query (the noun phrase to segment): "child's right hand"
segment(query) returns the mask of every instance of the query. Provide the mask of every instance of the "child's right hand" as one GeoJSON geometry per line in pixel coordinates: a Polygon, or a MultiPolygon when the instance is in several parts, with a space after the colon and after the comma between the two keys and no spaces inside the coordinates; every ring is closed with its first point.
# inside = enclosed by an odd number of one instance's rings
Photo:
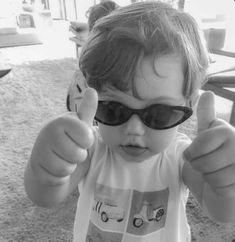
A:
{"type": "Polygon", "coordinates": [[[87,157],[87,151],[92,145],[94,141],[94,136],[91,128],[96,111],[98,102],[98,95],[94,89],[88,88],[84,94],[80,107],[77,114],[71,112],[59,117],[48,124],[42,129],[35,143],[30,160],[32,169],[39,182],[46,185],[57,185],[66,183],[79,163],[85,161],[87,157]]]}

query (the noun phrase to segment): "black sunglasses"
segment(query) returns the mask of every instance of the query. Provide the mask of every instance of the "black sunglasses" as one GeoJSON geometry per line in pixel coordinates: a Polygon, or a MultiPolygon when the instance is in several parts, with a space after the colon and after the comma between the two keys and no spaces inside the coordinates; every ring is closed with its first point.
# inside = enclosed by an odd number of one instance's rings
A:
{"type": "Polygon", "coordinates": [[[138,115],[142,122],[148,127],[153,129],[158,130],[168,129],[176,126],[180,124],[186,120],[191,116],[193,112],[191,107],[179,106],[172,106],[164,104],[154,104],[143,109],[133,109],[126,106],[118,102],[114,101],[99,101],[98,106],[95,117],[95,120],[103,124],[111,126],[115,126],[120,125],[124,123],[129,120],[132,115],[134,114],[138,115]]]}

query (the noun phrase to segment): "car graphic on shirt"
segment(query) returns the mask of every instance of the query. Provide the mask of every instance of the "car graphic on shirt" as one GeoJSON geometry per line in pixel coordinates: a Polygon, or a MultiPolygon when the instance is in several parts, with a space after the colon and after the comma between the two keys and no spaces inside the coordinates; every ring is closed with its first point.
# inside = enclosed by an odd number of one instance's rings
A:
{"type": "Polygon", "coordinates": [[[123,209],[119,207],[113,202],[113,203],[109,201],[110,202],[106,202],[95,200],[94,203],[93,210],[100,214],[102,222],[108,222],[109,219],[115,220],[118,222],[122,222],[124,218],[124,214],[125,214],[123,209]]]}
{"type": "Polygon", "coordinates": [[[134,215],[133,222],[133,226],[137,228],[141,227],[144,223],[145,222],[153,222],[151,221],[159,222],[165,213],[164,208],[161,206],[157,208],[153,208],[152,206],[149,202],[145,201],[144,201],[142,205],[141,209],[139,213],[134,215]]]}

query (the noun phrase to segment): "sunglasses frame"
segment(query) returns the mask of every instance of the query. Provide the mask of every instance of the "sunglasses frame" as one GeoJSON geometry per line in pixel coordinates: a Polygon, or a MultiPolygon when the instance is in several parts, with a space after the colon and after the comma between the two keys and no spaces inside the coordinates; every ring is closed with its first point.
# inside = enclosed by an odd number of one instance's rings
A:
{"type": "Polygon", "coordinates": [[[98,101],[98,106],[97,111],[99,107],[99,104],[107,103],[116,103],[126,108],[130,113],[130,114],[129,118],[125,120],[120,122],[114,123],[113,124],[102,120],[100,119],[95,115],[95,118],[94,118],[96,121],[105,125],[112,126],[118,126],[123,124],[129,120],[132,115],[136,114],[145,125],[149,128],[156,130],[160,130],[169,129],[174,127],[182,123],[188,119],[193,113],[193,111],[190,104],[190,107],[184,106],[173,106],[165,104],[154,104],[142,109],[133,109],[119,102],[115,101],[98,101]],[[163,107],[173,110],[183,111],[184,115],[183,116],[180,120],[173,124],[168,126],[155,128],[149,126],[149,124],[142,118],[143,110],[149,109],[154,106],[163,107]]]}

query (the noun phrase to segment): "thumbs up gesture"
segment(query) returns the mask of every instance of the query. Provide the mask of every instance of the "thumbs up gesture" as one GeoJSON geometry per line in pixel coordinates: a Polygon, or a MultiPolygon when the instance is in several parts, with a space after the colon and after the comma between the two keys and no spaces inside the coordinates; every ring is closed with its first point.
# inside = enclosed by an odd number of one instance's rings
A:
{"type": "Polygon", "coordinates": [[[69,177],[75,170],[78,164],[80,164],[87,159],[87,150],[92,146],[94,139],[92,128],[91,128],[97,107],[98,99],[97,92],[93,89],[89,88],[85,93],[77,114],[73,113],[68,113],[54,120],[45,126],[41,131],[37,139],[32,152],[30,160],[32,168],[40,180],[46,184],[62,184],[67,181],[69,177]]]}
{"type": "Polygon", "coordinates": [[[214,94],[210,92],[206,92],[201,95],[197,108],[198,128],[198,134],[189,147],[183,152],[186,159],[196,171],[200,172],[204,180],[216,194],[225,197],[235,197],[235,130],[232,126],[225,122],[216,118],[214,100],[214,94]]]}

